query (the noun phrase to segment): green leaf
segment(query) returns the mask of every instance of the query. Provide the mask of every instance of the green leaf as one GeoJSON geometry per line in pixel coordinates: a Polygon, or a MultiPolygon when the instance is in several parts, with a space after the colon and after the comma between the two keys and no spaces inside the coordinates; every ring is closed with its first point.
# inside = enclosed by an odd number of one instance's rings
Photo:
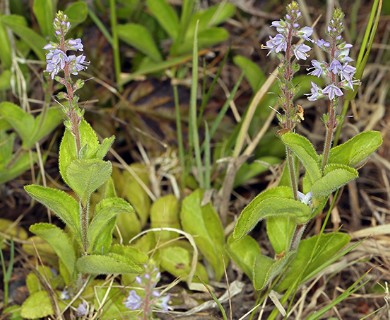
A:
{"type": "Polygon", "coordinates": [[[276,254],[280,254],[284,252],[288,252],[289,250],[296,226],[296,222],[294,218],[288,217],[269,217],[266,222],[267,232],[268,237],[276,254]]]}
{"type": "Polygon", "coordinates": [[[184,39],[188,29],[195,6],[195,1],[193,0],[184,0],[181,7],[180,25],[178,27],[178,33],[170,49],[170,55],[175,56],[177,53],[177,49],[179,49],[184,39]]]}
{"type": "Polygon", "coordinates": [[[16,15],[8,15],[2,17],[2,22],[8,27],[29,46],[34,52],[41,61],[45,59],[44,49],[43,48],[47,43],[45,39],[34,31],[28,27],[24,17],[16,15]]]}
{"type": "Polygon", "coordinates": [[[78,259],[76,263],[77,268],[79,272],[89,274],[99,274],[130,273],[134,273],[138,274],[142,273],[143,269],[137,264],[132,260],[118,254],[112,253],[108,255],[89,255],[83,256],[78,259]]]}
{"type": "MultiPolygon", "coordinates": [[[[147,168],[141,164],[136,163],[131,165],[129,169],[134,173],[132,174],[126,170],[121,175],[118,171],[114,171],[115,180],[115,184],[118,189],[118,195],[121,197],[126,199],[134,208],[141,222],[141,226],[145,225],[148,219],[150,212],[151,201],[149,195],[141,185],[140,182],[143,182],[147,187],[149,184],[149,174],[147,168]]],[[[127,225],[121,225],[119,221],[121,220],[122,215],[118,215],[118,220],[119,228],[124,227],[122,228],[126,229],[127,225]]],[[[126,216],[130,219],[129,215],[126,216]]]]}
{"type": "Polygon", "coordinates": [[[350,236],[346,234],[336,232],[334,233],[318,235],[301,241],[296,256],[289,266],[288,270],[286,271],[283,279],[277,287],[278,292],[286,290],[293,285],[298,286],[316,275],[339,258],[339,251],[348,244],[350,240],[350,236]]]}
{"type": "Polygon", "coordinates": [[[48,282],[45,282],[51,284],[50,285],[54,284],[59,277],[58,276],[57,272],[53,272],[54,270],[47,266],[41,265],[37,266],[36,266],[34,271],[29,273],[27,276],[26,281],[26,285],[28,290],[30,294],[43,290],[44,290],[44,286],[42,284],[39,279],[45,278],[44,279],[48,282]]]}
{"type": "Polygon", "coordinates": [[[51,108],[41,114],[35,118],[20,107],[10,102],[2,102],[0,105],[0,115],[11,125],[21,138],[23,142],[23,147],[27,149],[31,148],[37,142],[53,130],[62,120],[62,114],[58,108],[51,108]]]}
{"type": "Polygon", "coordinates": [[[27,152],[23,150],[17,155],[16,159],[12,160],[12,166],[1,168],[0,169],[0,184],[5,182],[10,181],[19,176],[26,171],[32,167],[30,166],[36,162],[37,162],[38,158],[37,154],[34,152],[27,152]]]}
{"type": "Polygon", "coordinates": [[[8,168],[6,168],[7,164],[11,161],[13,153],[14,144],[15,138],[16,137],[15,133],[8,134],[4,131],[0,130],[0,172],[3,170],[8,170],[8,168]]]}
{"type": "Polygon", "coordinates": [[[53,107],[44,112],[40,113],[34,120],[34,127],[32,133],[32,135],[29,140],[27,147],[31,147],[35,145],[35,143],[39,141],[46,136],[51,132],[62,122],[63,118],[62,112],[59,108],[53,107]]]}
{"type": "Polygon", "coordinates": [[[112,239],[112,232],[115,225],[116,216],[121,213],[131,213],[135,211],[130,204],[124,200],[116,197],[104,199],[96,205],[94,216],[89,226],[88,231],[88,240],[90,248],[89,252],[99,253],[101,254],[106,253],[111,245],[112,239]]]}
{"type": "Polygon", "coordinates": [[[262,202],[268,198],[283,197],[292,199],[293,197],[292,192],[290,187],[281,187],[283,186],[269,189],[261,193],[252,200],[244,209],[241,213],[236,224],[233,235],[233,236],[236,241],[251,231],[256,225],[259,221],[259,211],[261,210],[262,202]]]}
{"type": "Polygon", "coordinates": [[[64,265],[71,278],[74,274],[74,271],[76,258],[76,254],[71,241],[69,237],[63,230],[56,226],[52,224],[46,223],[39,223],[31,226],[29,230],[43,239],[48,242],[64,265]]]}
{"type": "MultiPolygon", "coordinates": [[[[222,42],[228,39],[229,33],[225,29],[217,27],[213,27],[202,31],[198,32],[198,49],[207,48],[222,42]]],[[[177,54],[185,54],[191,52],[193,48],[194,38],[187,38],[177,49],[177,54]]]]}
{"type": "Polygon", "coordinates": [[[89,201],[91,194],[95,191],[101,186],[110,178],[112,170],[112,166],[111,162],[95,159],[82,159],[78,160],[73,160],[67,168],[66,173],[66,177],[69,185],[72,189],[79,197],[83,205],[86,205],[87,201],[89,201]]]}
{"type": "MultiPolygon", "coordinates": [[[[61,176],[64,181],[69,184],[66,177],[66,172],[67,168],[73,160],[78,159],[78,155],[76,153],[76,147],[74,138],[71,132],[66,128],[61,142],[59,154],[59,167],[61,176]]],[[[96,154],[99,150],[99,142],[97,136],[95,132],[89,124],[84,120],[82,120],[79,127],[80,135],[80,142],[83,150],[83,159],[89,159],[94,158],[96,154]]]]}
{"type": "Polygon", "coordinates": [[[142,63],[134,73],[124,75],[120,81],[120,84],[125,84],[128,82],[138,78],[142,75],[153,73],[160,72],[169,68],[185,64],[187,62],[191,59],[191,56],[189,55],[172,58],[168,58],[167,60],[158,62],[151,61],[151,59],[147,57],[143,59],[142,63]]]}
{"type": "Polygon", "coordinates": [[[12,127],[18,134],[21,138],[23,142],[23,147],[27,148],[34,128],[34,117],[25,111],[20,107],[10,102],[0,102],[0,114],[12,127]]]}
{"type": "MultiPolygon", "coordinates": [[[[12,72],[9,70],[3,70],[3,71],[0,75],[0,91],[7,90],[9,90],[11,87],[12,72]]],[[[0,129],[2,128],[1,119],[0,120],[0,129]]],[[[1,44],[1,39],[0,41],[0,46],[1,44]]],[[[1,62],[1,58],[0,56],[0,60],[1,62]]],[[[1,49],[0,51],[1,53],[1,49]]]]}
{"type": "Polygon", "coordinates": [[[21,316],[25,319],[31,319],[44,318],[54,314],[54,311],[52,306],[51,299],[49,296],[47,291],[39,291],[29,295],[27,299],[23,303],[21,309],[21,316]]]}
{"type": "Polygon", "coordinates": [[[289,132],[281,135],[281,139],[286,146],[292,150],[294,154],[298,157],[307,171],[312,183],[318,180],[321,176],[321,172],[318,159],[318,156],[314,148],[314,147],[308,139],[298,134],[289,132]]]}
{"type": "Polygon", "coordinates": [[[152,14],[157,20],[163,29],[165,30],[172,40],[175,40],[177,37],[179,29],[179,20],[177,15],[173,7],[168,4],[165,0],[147,0],[146,2],[149,9],[152,14]]]}
{"type": "Polygon", "coordinates": [[[353,167],[358,167],[374,152],[379,148],[383,141],[382,137],[380,132],[376,131],[367,131],[359,134],[342,144],[331,149],[329,157],[329,163],[335,163],[347,165],[353,167]]]}
{"type": "Polygon", "coordinates": [[[88,15],[88,7],[86,2],[82,1],[77,1],[72,3],[65,9],[64,13],[67,15],[72,28],[73,28],[77,25],[85,21],[88,15]]]}
{"type": "Polygon", "coordinates": [[[142,252],[136,248],[135,247],[117,244],[115,244],[110,248],[110,252],[113,253],[118,254],[134,261],[137,261],[137,264],[142,264],[147,263],[149,258],[148,255],[142,252]]]}
{"type": "Polygon", "coordinates": [[[110,138],[105,138],[100,145],[97,150],[95,156],[98,159],[103,159],[106,155],[111,147],[115,139],[115,136],[111,136],[110,138]]]}
{"type": "MultiPolygon", "coordinates": [[[[158,199],[153,203],[150,211],[151,227],[154,228],[160,228],[167,227],[180,229],[180,222],[179,215],[180,207],[178,199],[173,195],[167,195],[158,199]]],[[[177,233],[168,231],[162,231],[155,234],[157,240],[161,241],[165,241],[178,237],[177,233]]]]}
{"type": "Polygon", "coordinates": [[[11,44],[2,20],[3,20],[4,15],[0,15],[0,44],[1,48],[0,53],[0,60],[4,69],[10,69],[12,65],[12,55],[11,44]]]}
{"type": "Polygon", "coordinates": [[[0,250],[7,248],[7,244],[3,241],[4,239],[4,235],[21,240],[26,240],[28,237],[26,230],[19,225],[19,224],[14,221],[13,221],[6,219],[0,218],[0,250]]]}
{"type": "MultiPolygon", "coordinates": [[[[181,243],[176,242],[174,243],[179,245],[166,246],[159,249],[159,258],[161,267],[168,272],[174,276],[181,279],[181,280],[186,281],[191,269],[192,258],[192,254],[189,249],[184,246],[180,246],[181,243]]],[[[196,268],[194,279],[200,279],[201,282],[205,283],[209,283],[207,272],[203,265],[198,262],[196,268]]]]}
{"type": "Polygon", "coordinates": [[[24,187],[26,191],[30,196],[44,205],[54,212],[70,229],[75,235],[80,235],[79,206],[76,200],[69,195],[63,191],[51,188],[41,186],[37,185],[29,185],[24,187]]]}
{"type": "Polygon", "coordinates": [[[272,280],[282,272],[284,268],[291,259],[296,253],[292,251],[283,257],[278,260],[275,260],[261,254],[258,255],[255,261],[253,272],[253,285],[256,290],[261,290],[265,288],[272,280]]]}
{"type": "Polygon", "coordinates": [[[219,280],[224,273],[224,268],[227,264],[227,260],[224,264],[221,259],[225,259],[224,241],[224,233],[222,224],[217,213],[210,203],[204,206],[201,205],[203,193],[200,189],[198,189],[184,199],[182,205],[180,214],[183,230],[194,236],[194,239],[201,252],[212,266],[214,270],[216,279],[219,280]]]}
{"type": "Polygon", "coordinates": [[[245,76],[249,83],[251,87],[253,92],[257,92],[257,91],[265,81],[266,77],[264,73],[260,67],[255,63],[249,59],[245,57],[240,55],[236,55],[233,59],[234,64],[241,68],[242,71],[244,72],[245,76]]]}
{"type": "Polygon", "coordinates": [[[256,240],[251,237],[247,235],[236,241],[231,241],[233,240],[232,236],[229,238],[227,246],[227,251],[232,259],[249,278],[253,280],[253,266],[255,265],[255,261],[258,255],[260,255],[261,250],[256,240]]]}
{"type": "Polygon", "coordinates": [[[161,55],[157,47],[149,30],[143,26],[138,24],[128,23],[129,24],[118,25],[117,28],[119,38],[126,43],[134,47],[149,57],[153,60],[157,62],[161,61],[162,59],[161,55]]]}
{"type": "Polygon", "coordinates": [[[236,9],[234,5],[225,1],[217,5],[212,6],[205,10],[196,12],[192,17],[191,22],[187,30],[186,39],[193,39],[195,32],[195,27],[199,19],[198,29],[199,33],[211,27],[216,26],[221,23],[225,21],[234,15],[236,9]]]}
{"type": "Polygon", "coordinates": [[[345,165],[337,164],[328,164],[324,169],[324,176],[318,180],[312,185],[311,190],[313,194],[313,197],[325,197],[330,195],[330,194],[358,177],[358,173],[356,169],[345,165]]]}
{"type": "Polygon", "coordinates": [[[51,37],[54,33],[54,29],[53,25],[54,15],[53,1],[51,0],[34,0],[33,9],[34,14],[37,20],[41,30],[42,34],[47,37],[51,37]]]}
{"type": "Polygon", "coordinates": [[[269,170],[270,166],[281,162],[280,158],[267,156],[257,159],[251,163],[245,163],[241,165],[235,176],[234,187],[237,187],[244,184],[249,180],[268,170],[269,170]]]}

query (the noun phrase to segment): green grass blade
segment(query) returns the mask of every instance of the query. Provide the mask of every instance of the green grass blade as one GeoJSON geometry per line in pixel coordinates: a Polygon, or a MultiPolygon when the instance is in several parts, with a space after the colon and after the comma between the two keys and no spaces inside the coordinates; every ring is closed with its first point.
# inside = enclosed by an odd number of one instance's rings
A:
{"type": "Polygon", "coordinates": [[[93,22],[95,23],[98,28],[102,33],[109,43],[112,45],[113,41],[112,37],[109,32],[105,26],[102,22],[93,11],[89,8],[88,13],[93,22]]]}
{"type": "Polygon", "coordinates": [[[205,171],[204,173],[205,189],[208,190],[211,188],[211,156],[210,141],[210,137],[208,125],[206,121],[205,122],[205,138],[204,143],[205,147],[204,154],[204,161],[205,171]]]}
{"type": "Polygon", "coordinates": [[[321,317],[335,306],[347,298],[352,294],[358,290],[366,285],[369,281],[369,279],[367,279],[362,282],[361,282],[366,276],[367,278],[367,273],[364,274],[364,275],[359,278],[346,290],[336,298],[329,304],[321,309],[312,313],[308,318],[305,319],[310,320],[314,320],[321,319],[321,317]]]}
{"type": "Polygon", "coordinates": [[[185,157],[184,146],[182,132],[181,116],[180,111],[180,103],[179,99],[178,88],[176,84],[175,84],[171,87],[173,87],[173,92],[175,108],[176,128],[177,136],[177,140],[179,152],[179,159],[182,172],[181,177],[181,185],[183,189],[185,185],[185,181],[188,174],[188,166],[186,166],[185,157]]]}
{"type": "Polygon", "coordinates": [[[115,78],[118,86],[118,90],[122,92],[122,86],[119,80],[120,80],[121,69],[120,64],[120,59],[119,42],[117,30],[116,4],[116,0],[110,0],[110,18],[112,34],[112,45],[114,61],[115,78]]]}
{"type": "MultiPolygon", "coordinates": [[[[197,121],[197,100],[198,78],[198,45],[197,38],[198,26],[198,22],[195,29],[195,33],[193,45],[192,73],[192,81],[190,101],[190,114],[189,118],[190,136],[190,152],[192,148],[194,149],[196,165],[198,172],[198,180],[201,188],[205,187],[204,186],[203,171],[201,157],[198,128],[197,121]]],[[[192,152],[189,153],[192,154],[192,152]]]]}

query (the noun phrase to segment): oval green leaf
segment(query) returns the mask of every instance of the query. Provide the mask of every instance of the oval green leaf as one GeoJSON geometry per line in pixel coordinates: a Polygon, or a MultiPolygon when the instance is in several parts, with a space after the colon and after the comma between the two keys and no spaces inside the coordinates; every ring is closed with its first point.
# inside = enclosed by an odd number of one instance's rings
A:
{"type": "Polygon", "coordinates": [[[41,186],[37,185],[29,185],[24,187],[26,191],[30,196],[44,205],[55,213],[70,229],[75,235],[80,235],[79,206],[76,200],[72,197],[63,191],[56,189],[41,186]]]}
{"type": "Polygon", "coordinates": [[[334,163],[347,165],[353,167],[357,167],[368,158],[371,154],[377,150],[382,143],[383,139],[381,133],[377,131],[367,131],[359,134],[342,144],[331,149],[329,157],[329,163],[334,163]]]}
{"type": "Polygon", "coordinates": [[[311,192],[313,193],[313,197],[326,197],[330,195],[330,194],[358,177],[358,173],[356,169],[345,165],[337,164],[328,164],[324,169],[324,176],[313,184],[311,188],[311,192]]]}
{"type": "Polygon", "coordinates": [[[280,292],[285,290],[292,286],[298,286],[313,277],[340,257],[340,250],[348,244],[351,238],[346,234],[336,232],[334,233],[318,235],[301,241],[298,250],[297,255],[291,263],[288,270],[286,271],[285,276],[276,289],[280,292]]]}
{"type": "Polygon", "coordinates": [[[112,166],[111,162],[95,159],[78,159],[72,161],[67,168],[66,173],[66,177],[69,185],[72,189],[79,197],[83,205],[85,205],[89,199],[92,193],[105,183],[110,178],[112,170],[112,166]]]}
{"type": "Polygon", "coordinates": [[[111,245],[112,239],[112,232],[115,225],[116,220],[116,216],[121,213],[127,214],[128,213],[133,213],[134,211],[133,207],[126,201],[120,198],[114,197],[104,199],[96,205],[94,215],[88,229],[88,234],[89,252],[93,252],[102,254],[106,253],[111,245]]]}
{"type": "Polygon", "coordinates": [[[168,4],[165,0],[147,0],[146,2],[149,9],[152,14],[157,20],[162,27],[167,33],[171,38],[174,41],[177,37],[179,29],[179,20],[177,15],[173,7],[168,4]]]}
{"type": "Polygon", "coordinates": [[[126,43],[134,47],[152,59],[157,62],[162,60],[162,58],[159,50],[157,47],[149,30],[143,26],[138,24],[128,23],[129,24],[118,25],[117,30],[119,38],[126,43]]]}
{"type": "Polygon", "coordinates": [[[253,280],[253,267],[255,263],[257,257],[261,251],[259,245],[256,240],[251,237],[247,235],[236,241],[235,240],[231,241],[232,235],[229,239],[227,246],[227,250],[230,256],[233,260],[248,277],[253,280]]]}
{"type": "Polygon", "coordinates": [[[182,204],[182,208],[180,214],[183,230],[194,236],[194,239],[200,251],[205,257],[207,261],[211,264],[214,270],[216,279],[218,280],[223,276],[227,260],[224,264],[221,260],[226,258],[224,246],[225,241],[223,227],[219,217],[217,213],[210,203],[204,206],[201,205],[203,197],[203,192],[199,189],[198,189],[184,199],[182,204]]]}
{"type": "Polygon", "coordinates": [[[248,233],[254,228],[261,218],[259,215],[259,211],[261,210],[261,202],[268,198],[273,197],[293,198],[292,192],[290,187],[281,186],[281,187],[272,188],[265,191],[256,196],[244,209],[241,213],[239,217],[233,233],[233,236],[236,241],[248,233]]]}
{"type": "Polygon", "coordinates": [[[117,254],[111,253],[108,255],[88,255],[80,257],[76,262],[77,270],[82,273],[91,274],[111,274],[132,273],[139,274],[143,272],[143,268],[132,260],[124,256],[117,254]]]}
{"type": "Polygon", "coordinates": [[[76,258],[76,254],[72,243],[69,237],[63,230],[56,226],[52,224],[46,223],[39,223],[31,226],[30,231],[43,239],[48,242],[55,252],[65,267],[70,278],[69,281],[72,277],[73,279],[76,258]]]}
{"type": "Polygon", "coordinates": [[[321,172],[318,159],[318,156],[314,148],[314,147],[308,139],[300,135],[295,133],[289,132],[281,135],[281,139],[286,146],[297,156],[302,163],[305,168],[306,169],[312,183],[318,180],[321,176],[321,172]]]}

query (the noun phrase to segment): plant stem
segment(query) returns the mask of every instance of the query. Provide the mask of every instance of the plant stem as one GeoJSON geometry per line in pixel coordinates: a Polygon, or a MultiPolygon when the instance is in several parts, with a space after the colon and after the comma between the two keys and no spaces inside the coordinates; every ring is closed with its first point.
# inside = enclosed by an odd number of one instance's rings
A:
{"type": "MultiPolygon", "coordinates": [[[[336,115],[337,98],[329,100],[328,109],[328,117],[326,125],[325,123],[326,129],[326,133],[323,154],[322,163],[321,167],[323,171],[329,159],[329,155],[332,144],[333,139],[334,131],[337,126],[336,115]]],[[[330,61],[333,61],[335,57],[336,47],[337,43],[334,37],[331,42],[330,61]]],[[[331,83],[335,83],[337,79],[335,74],[332,72],[330,72],[331,76],[331,83]]]]}
{"type": "MultiPolygon", "coordinates": [[[[292,30],[293,26],[291,26],[288,33],[287,42],[287,46],[285,60],[284,75],[283,73],[284,79],[283,84],[282,91],[284,98],[283,108],[286,116],[286,122],[284,123],[285,129],[288,129],[289,131],[293,131],[295,126],[295,122],[293,118],[294,111],[293,102],[293,93],[290,87],[293,76],[292,65],[292,30]]],[[[286,155],[290,177],[291,188],[292,188],[294,199],[297,200],[298,198],[298,183],[295,170],[294,161],[294,156],[290,149],[286,146],[286,155]]]]}
{"type": "MultiPolygon", "coordinates": [[[[79,114],[77,109],[77,105],[74,104],[74,91],[73,83],[71,77],[70,65],[69,62],[65,62],[64,71],[64,79],[60,82],[66,87],[68,104],[67,109],[67,116],[69,120],[70,124],[70,130],[73,136],[75,141],[76,153],[76,158],[80,159],[81,142],[80,129],[79,129],[82,118],[79,114]]],[[[80,219],[81,229],[81,238],[84,252],[86,255],[88,248],[88,243],[87,234],[89,218],[89,204],[83,205],[80,199],[79,204],[80,219]]],[[[60,41],[60,49],[66,54],[65,38],[62,34],[60,41]]]]}

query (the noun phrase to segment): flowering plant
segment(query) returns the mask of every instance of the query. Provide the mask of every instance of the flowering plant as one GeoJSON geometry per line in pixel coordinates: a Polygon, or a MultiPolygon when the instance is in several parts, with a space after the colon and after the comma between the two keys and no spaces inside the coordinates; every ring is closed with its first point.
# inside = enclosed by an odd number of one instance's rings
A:
{"type": "MultiPolygon", "coordinates": [[[[133,208],[129,203],[116,196],[114,187],[110,177],[112,169],[111,162],[103,160],[115,137],[105,139],[100,143],[95,132],[83,117],[83,112],[78,105],[79,98],[75,92],[84,86],[84,81],[80,79],[74,81],[73,76],[86,69],[88,64],[84,55],[69,54],[70,51],[83,51],[81,39],[65,39],[71,27],[66,15],[59,11],[54,21],[54,25],[57,41],[46,45],[44,49],[49,50],[46,56],[47,63],[46,72],[66,88],[66,92],[60,92],[57,97],[66,116],[64,134],[61,142],[59,154],[59,165],[61,177],[71,189],[72,195],[57,189],[35,185],[29,185],[24,188],[28,194],[54,212],[66,225],[66,230],[49,223],[38,223],[31,226],[30,231],[46,241],[59,257],[61,283],[65,284],[59,293],[59,300],[72,301],[61,306],[60,310],[53,310],[47,291],[31,287],[30,295],[23,305],[21,314],[30,318],[33,314],[34,318],[43,317],[65,311],[84,291],[94,276],[101,274],[126,273],[141,273],[148,257],[132,247],[113,243],[113,231],[118,213],[133,213],[133,208]],[[91,196],[98,188],[101,192],[97,203],[92,210],[91,196]],[[34,308],[38,301],[46,305],[38,315],[34,308]]],[[[77,309],[78,314],[85,313],[89,310],[85,300],[77,309]]]]}
{"type": "Polygon", "coordinates": [[[335,9],[327,30],[327,38],[316,41],[311,38],[313,31],[310,27],[300,27],[299,21],[301,14],[297,3],[293,2],[287,6],[287,13],[283,20],[272,22],[271,26],[276,28],[277,34],[269,39],[262,48],[269,50],[269,54],[276,54],[281,61],[278,73],[278,78],[281,91],[278,104],[282,112],[277,115],[281,129],[278,133],[286,148],[286,167],[278,186],[262,192],[242,211],[229,242],[229,250],[233,258],[243,269],[253,281],[255,288],[259,290],[268,287],[281,293],[285,291],[284,301],[293,294],[299,285],[312,277],[343,254],[341,249],[349,243],[349,236],[340,232],[323,233],[329,214],[324,222],[324,226],[320,234],[301,241],[303,233],[308,222],[322,212],[331,194],[359,176],[357,170],[364,162],[382,143],[381,133],[374,131],[362,132],[339,146],[332,147],[333,133],[338,124],[337,109],[339,101],[344,96],[344,90],[352,90],[360,82],[354,78],[356,69],[351,64],[352,60],[349,56],[351,45],[342,40],[343,14],[340,9],[335,9]],[[304,119],[302,107],[294,102],[296,88],[292,83],[294,75],[299,69],[299,60],[308,60],[308,53],[314,44],[328,54],[329,62],[312,60],[309,74],[316,77],[324,77],[328,82],[323,89],[316,83],[312,81],[311,92],[308,96],[309,101],[315,102],[321,98],[325,98],[328,105],[327,113],[323,116],[326,132],[323,153],[319,155],[312,143],[305,137],[297,133],[297,124],[304,119]],[[267,233],[275,253],[275,257],[271,258],[261,253],[257,243],[248,234],[257,223],[266,218],[267,233]],[[296,43],[292,42],[295,37],[301,40],[296,43]],[[301,166],[304,170],[304,174],[300,176],[301,166]]]}

